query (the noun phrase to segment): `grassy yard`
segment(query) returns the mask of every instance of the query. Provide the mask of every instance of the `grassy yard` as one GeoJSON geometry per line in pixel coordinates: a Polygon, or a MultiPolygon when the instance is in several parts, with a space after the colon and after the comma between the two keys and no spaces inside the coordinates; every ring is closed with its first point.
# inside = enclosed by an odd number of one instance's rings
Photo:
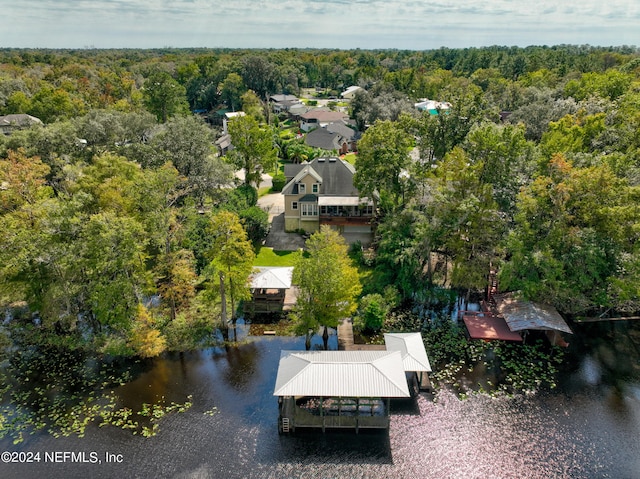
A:
{"type": "Polygon", "coordinates": [[[271,187],[260,187],[258,190],[258,197],[261,197],[270,193],[271,193],[271,187]]]}
{"type": "Polygon", "coordinates": [[[356,153],[355,153],[351,152],[353,153],[348,153],[343,156],[342,159],[353,165],[355,165],[356,157],[357,157],[356,153]]]}
{"type": "Polygon", "coordinates": [[[294,266],[294,263],[299,253],[296,251],[275,251],[271,248],[262,246],[259,251],[254,262],[254,266],[274,266],[283,267],[294,266]]]}

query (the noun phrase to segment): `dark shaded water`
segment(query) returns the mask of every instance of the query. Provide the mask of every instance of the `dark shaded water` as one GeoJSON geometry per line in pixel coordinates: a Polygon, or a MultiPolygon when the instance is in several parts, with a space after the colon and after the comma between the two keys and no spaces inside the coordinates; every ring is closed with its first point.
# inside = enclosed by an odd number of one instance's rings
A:
{"type": "Polygon", "coordinates": [[[566,361],[574,361],[562,381],[562,391],[513,398],[478,396],[462,401],[450,393],[440,392],[435,399],[425,393],[414,402],[395,403],[390,433],[332,433],[324,435],[313,432],[290,437],[277,435],[277,400],[272,396],[280,349],[304,349],[303,338],[257,337],[237,348],[207,350],[157,359],[132,382],[116,390],[123,404],[136,407],[164,396],[167,401],[183,402],[192,394],[193,407],[183,414],[172,414],[161,421],[159,435],[147,439],[113,427],[89,428],[85,438],[72,437],[54,438],[44,434],[28,437],[24,443],[16,446],[7,441],[0,442],[0,450],[40,452],[71,451],[97,452],[103,464],[56,463],[0,464],[0,478],[98,477],[183,478],[464,478],[640,478],[640,389],[638,356],[633,353],[638,343],[631,340],[639,332],[622,325],[607,329],[597,325],[584,330],[587,334],[576,339],[566,361]],[[105,453],[122,455],[122,463],[105,463],[105,453]],[[219,413],[212,416],[204,413],[217,406],[219,413]]]}

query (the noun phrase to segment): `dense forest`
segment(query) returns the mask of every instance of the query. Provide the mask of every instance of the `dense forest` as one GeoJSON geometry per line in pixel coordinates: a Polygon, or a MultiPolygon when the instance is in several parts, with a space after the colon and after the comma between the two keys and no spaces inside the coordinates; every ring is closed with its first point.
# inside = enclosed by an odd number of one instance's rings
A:
{"type": "Polygon", "coordinates": [[[484,290],[490,268],[498,270],[501,290],[519,291],[528,299],[548,301],[568,316],[635,315],[640,311],[640,50],[633,47],[564,46],[555,47],[442,49],[428,51],[284,50],[0,50],[0,115],[27,113],[44,122],[0,136],[0,301],[22,325],[22,333],[46,335],[46,341],[118,355],[153,356],[166,349],[181,350],[199,345],[222,321],[235,316],[256,251],[268,228],[266,213],[256,206],[260,173],[277,173],[277,164],[312,157],[286,123],[269,109],[268,97],[276,93],[300,94],[310,88],[318,98],[332,98],[352,84],[363,88],[346,107],[361,133],[354,181],[363,195],[379,194],[373,250],[351,252],[370,273],[363,282],[360,317],[378,317],[362,310],[388,311],[399,304],[428,308],[445,287],[463,295],[484,290]],[[217,155],[214,144],[221,131],[216,111],[243,109],[248,115],[229,128],[237,148],[225,157],[217,155]],[[450,109],[434,114],[416,111],[413,103],[425,98],[449,103],[450,109]],[[244,184],[233,178],[236,170],[245,170],[244,184]]]}

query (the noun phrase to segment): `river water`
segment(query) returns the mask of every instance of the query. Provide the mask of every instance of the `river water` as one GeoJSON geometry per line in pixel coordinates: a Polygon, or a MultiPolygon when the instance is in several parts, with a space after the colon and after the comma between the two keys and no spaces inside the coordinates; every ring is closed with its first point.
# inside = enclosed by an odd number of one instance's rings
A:
{"type": "Polygon", "coordinates": [[[164,417],[158,435],[147,439],[113,427],[89,427],[84,438],[74,436],[57,438],[41,433],[29,437],[17,446],[6,440],[0,442],[0,451],[51,452],[95,452],[102,463],[64,463],[0,464],[0,478],[162,478],[396,478],[640,478],[640,385],[637,325],[621,324],[586,326],[575,336],[566,359],[568,365],[557,391],[520,396],[493,398],[481,394],[464,400],[445,390],[434,396],[423,392],[416,400],[393,404],[390,433],[299,433],[293,436],[280,436],[277,431],[277,401],[272,394],[281,349],[304,349],[303,338],[263,337],[249,338],[233,349],[216,348],[158,358],[143,368],[131,382],[115,390],[122,404],[132,407],[164,397],[166,401],[184,402],[189,394],[194,405],[185,412],[164,417]],[[205,414],[215,406],[219,412],[214,415],[205,414]],[[122,461],[106,463],[106,453],[114,460],[122,461]]]}

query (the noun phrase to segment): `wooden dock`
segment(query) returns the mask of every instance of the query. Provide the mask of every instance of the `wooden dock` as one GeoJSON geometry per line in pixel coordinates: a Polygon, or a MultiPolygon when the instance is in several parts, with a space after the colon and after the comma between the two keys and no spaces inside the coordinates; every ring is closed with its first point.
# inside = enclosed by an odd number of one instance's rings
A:
{"type": "Polygon", "coordinates": [[[337,331],[338,339],[338,350],[350,350],[354,343],[353,326],[351,318],[343,318],[338,325],[337,331]]]}
{"type": "Polygon", "coordinates": [[[386,346],[384,344],[380,345],[364,344],[355,344],[354,339],[353,326],[351,318],[343,318],[339,324],[337,329],[338,341],[338,350],[352,351],[365,350],[386,350],[386,346]]]}

